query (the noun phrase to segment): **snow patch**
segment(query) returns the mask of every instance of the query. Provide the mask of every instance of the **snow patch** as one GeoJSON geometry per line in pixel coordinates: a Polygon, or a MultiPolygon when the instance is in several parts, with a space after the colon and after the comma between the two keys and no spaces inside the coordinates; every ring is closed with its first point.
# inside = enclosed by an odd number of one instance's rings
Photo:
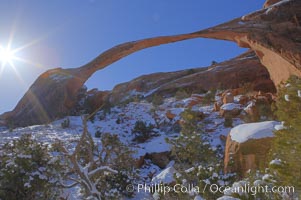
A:
{"type": "Polygon", "coordinates": [[[281,124],[275,125],[274,129],[275,127],[275,131],[276,129],[277,131],[285,129],[284,122],[281,122],[281,124]]]}
{"type": "Polygon", "coordinates": [[[72,75],[62,74],[53,74],[49,76],[50,78],[56,82],[58,82],[72,78],[74,77],[72,75]]]}
{"type": "Polygon", "coordinates": [[[240,199],[229,196],[224,196],[217,199],[218,200],[240,200],[240,199]]]}
{"type": "Polygon", "coordinates": [[[200,196],[199,195],[195,197],[194,200],[205,200],[200,196]]]}
{"type": "Polygon", "coordinates": [[[275,159],[273,160],[268,164],[273,165],[281,165],[281,161],[282,163],[281,159],[275,159]]]}

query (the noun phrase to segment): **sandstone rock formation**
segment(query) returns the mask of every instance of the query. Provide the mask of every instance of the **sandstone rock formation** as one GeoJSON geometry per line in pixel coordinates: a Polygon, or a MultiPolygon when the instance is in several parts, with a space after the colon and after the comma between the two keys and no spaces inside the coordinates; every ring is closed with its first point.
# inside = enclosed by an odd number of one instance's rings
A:
{"type": "Polygon", "coordinates": [[[221,116],[225,117],[226,118],[232,118],[237,116],[241,113],[242,109],[241,105],[240,104],[232,103],[227,103],[221,106],[219,111],[221,116]]]}
{"type": "Polygon", "coordinates": [[[222,99],[223,104],[232,103],[234,102],[234,97],[232,93],[233,92],[228,92],[223,95],[222,94],[223,101],[222,99]]]}
{"type": "Polygon", "coordinates": [[[173,95],[181,88],[187,91],[201,91],[205,92],[211,89],[224,88],[236,88],[249,82],[251,89],[258,91],[260,90],[265,91],[275,92],[275,88],[274,85],[270,79],[269,74],[265,67],[263,67],[258,58],[253,52],[247,52],[237,57],[224,62],[218,63],[218,66],[207,68],[198,68],[185,70],[174,72],[157,73],[139,77],[129,82],[120,84],[115,87],[110,95],[110,101],[115,102],[119,101],[124,97],[136,92],[140,93],[147,97],[153,95],[148,91],[152,91],[157,94],[163,96],[169,96],[173,95]]]}
{"type": "Polygon", "coordinates": [[[264,4],[264,8],[269,8],[267,7],[271,6],[276,3],[280,2],[282,0],[266,0],[266,2],[264,4]]]}
{"type": "MultiPolygon", "coordinates": [[[[180,88],[184,88],[191,91],[196,90],[201,90],[206,91],[215,88],[223,87],[228,88],[235,88],[246,83],[250,83],[254,90],[261,90],[270,92],[274,92],[275,88],[273,83],[270,79],[268,71],[261,64],[259,60],[253,52],[247,52],[233,59],[220,63],[216,68],[198,68],[179,71],[175,72],[157,73],[139,77],[129,82],[117,85],[111,92],[91,91],[87,91],[87,101],[91,103],[89,111],[98,108],[107,99],[113,103],[118,103],[125,97],[129,96],[133,91],[148,95],[153,95],[148,91],[153,91],[157,94],[165,96],[172,95],[180,88]],[[227,81],[230,77],[233,81],[227,81]]],[[[4,114],[0,117],[6,121],[6,124],[13,126],[23,126],[46,123],[61,117],[72,114],[78,102],[78,96],[83,92],[81,91],[86,79],[83,75],[84,74],[81,68],[77,69],[62,69],[49,70],[38,78],[18,104],[13,111],[4,114]]]]}
{"type": "Polygon", "coordinates": [[[261,62],[268,70],[274,83],[277,84],[286,79],[292,74],[301,76],[301,29],[300,25],[301,17],[301,0],[283,0],[275,4],[275,1],[267,1],[266,8],[217,26],[191,33],[171,36],[165,36],[146,39],[125,43],[114,47],[101,54],[95,59],[89,63],[81,67],[72,69],[63,69],[59,68],[47,71],[39,77],[26,93],[14,109],[14,110],[3,115],[0,118],[13,126],[24,126],[34,124],[44,123],[69,113],[71,108],[76,104],[77,93],[88,78],[95,72],[130,54],[146,48],[184,40],[202,37],[233,41],[242,47],[250,48],[255,51],[261,62]]]}
{"type": "Polygon", "coordinates": [[[251,140],[241,144],[231,140],[230,136],[228,135],[226,142],[225,159],[224,164],[225,162],[225,173],[234,172],[238,173],[241,176],[245,176],[248,170],[254,170],[267,165],[268,156],[267,155],[269,151],[271,146],[272,138],[263,138],[259,140],[251,140]]]}
{"type": "Polygon", "coordinates": [[[233,128],[227,137],[225,151],[225,156],[224,160],[225,168],[224,170],[226,173],[231,172],[236,172],[243,177],[250,168],[252,170],[267,166],[268,157],[268,153],[270,149],[273,136],[274,127],[280,123],[271,121],[254,123],[247,124],[243,124],[233,128]]]}

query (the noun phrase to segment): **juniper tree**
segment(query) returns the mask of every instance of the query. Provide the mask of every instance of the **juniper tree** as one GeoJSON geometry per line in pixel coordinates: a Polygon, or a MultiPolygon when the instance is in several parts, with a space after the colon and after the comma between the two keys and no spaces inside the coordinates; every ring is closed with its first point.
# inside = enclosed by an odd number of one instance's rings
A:
{"type": "Polygon", "coordinates": [[[0,152],[0,199],[5,200],[15,200],[20,199],[27,200],[44,199],[46,200],[57,199],[60,193],[60,188],[61,172],[63,171],[63,167],[60,163],[59,159],[56,159],[51,153],[51,149],[47,144],[43,144],[32,138],[32,136],[28,134],[22,136],[18,139],[8,143],[1,147],[0,152]]]}
{"type": "Polygon", "coordinates": [[[271,150],[271,155],[272,159],[278,159],[279,162],[272,164],[271,167],[276,175],[278,184],[282,185],[289,185],[294,186],[300,195],[301,189],[301,122],[301,79],[295,76],[289,78],[286,84],[282,84],[279,88],[278,94],[278,98],[276,104],[276,115],[280,121],[283,121],[284,125],[284,129],[275,132],[275,136],[271,150]]]}
{"type": "Polygon", "coordinates": [[[117,135],[107,133],[101,135],[99,143],[95,143],[88,130],[87,125],[87,121],[88,117],[83,117],[83,132],[81,137],[71,154],[60,140],[55,145],[61,152],[64,159],[68,163],[69,177],[65,178],[69,181],[67,185],[62,183],[63,187],[73,187],[77,185],[81,185],[83,195],[88,199],[95,199],[99,200],[104,199],[120,199],[125,196],[130,197],[134,193],[126,191],[126,186],[134,180],[135,172],[133,164],[134,161],[132,156],[133,151],[120,141],[117,135]]]}
{"type": "MultiPolygon", "coordinates": [[[[203,130],[203,126],[200,121],[201,119],[199,113],[195,111],[188,109],[181,114],[182,119],[180,136],[175,139],[167,140],[172,146],[172,154],[175,160],[175,169],[182,175],[176,179],[179,184],[191,184],[200,188],[204,188],[206,184],[205,180],[211,181],[211,184],[216,182],[221,179],[223,179],[221,173],[221,166],[218,162],[218,156],[216,152],[212,148],[209,142],[208,138],[203,130]]],[[[215,199],[218,197],[208,191],[201,196],[211,199],[215,199]]],[[[184,194],[179,193],[174,196],[181,199],[191,199],[190,195],[184,194]]]]}
{"type": "Polygon", "coordinates": [[[181,115],[182,119],[180,136],[174,140],[168,140],[173,145],[172,150],[172,154],[175,158],[178,164],[178,167],[184,169],[188,167],[195,167],[202,163],[206,163],[210,159],[212,158],[213,153],[209,144],[206,140],[204,136],[205,134],[202,129],[202,125],[200,123],[200,117],[197,112],[189,109],[184,111],[181,115]]]}

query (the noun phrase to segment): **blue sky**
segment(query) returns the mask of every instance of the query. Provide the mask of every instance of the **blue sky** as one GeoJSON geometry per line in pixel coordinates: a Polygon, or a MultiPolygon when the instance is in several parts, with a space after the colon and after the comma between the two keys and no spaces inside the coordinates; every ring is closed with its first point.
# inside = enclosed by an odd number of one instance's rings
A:
{"type": "MultiPolygon", "coordinates": [[[[59,67],[67,68],[78,67],[88,62],[107,49],[124,42],[150,37],[192,32],[218,24],[243,15],[261,8],[265,0],[187,0],[77,0],[53,0],[49,1],[33,0],[24,1],[20,0],[0,0],[0,44],[5,47],[13,31],[12,48],[17,48],[25,44],[33,43],[16,54],[20,57],[27,59],[28,63],[14,61],[16,71],[7,65],[0,75],[0,113],[13,109],[28,88],[41,73],[48,69],[59,67]]],[[[234,43],[205,39],[196,39],[147,49],[129,56],[96,73],[86,83],[88,88],[111,89],[118,83],[128,81],[140,75],[162,71],[171,71],[194,67],[209,66],[212,60],[221,61],[233,57],[244,51],[234,43]]]]}

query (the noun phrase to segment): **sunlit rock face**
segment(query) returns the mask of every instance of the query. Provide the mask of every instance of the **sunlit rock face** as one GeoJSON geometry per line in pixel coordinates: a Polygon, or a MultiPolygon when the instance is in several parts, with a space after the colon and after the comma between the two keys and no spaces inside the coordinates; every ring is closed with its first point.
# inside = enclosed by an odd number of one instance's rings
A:
{"type": "MultiPolygon", "coordinates": [[[[164,44],[195,38],[210,38],[233,41],[240,46],[252,49],[269,72],[272,81],[277,85],[282,81],[287,79],[291,75],[296,75],[301,76],[301,29],[300,25],[301,21],[301,0],[283,0],[278,2],[271,1],[267,1],[264,9],[257,11],[223,24],[207,29],[191,33],[178,35],[158,37],[129,42],[121,44],[110,49],[101,54],[91,62],[81,67],[72,69],[56,69],[48,71],[40,76],[22,98],[13,111],[0,116],[0,120],[4,121],[12,126],[24,126],[34,124],[41,124],[68,114],[70,110],[75,105],[79,90],[90,76],[97,71],[128,55],[143,49],[164,44]]],[[[191,77],[184,77],[180,82],[190,81],[195,75],[191,77]]],[[[234,81],[239,76],[233,76],[228,78],[229,82],[234,81]]],[[[213,75],[209,82],[213,82],[219,81],[213,75]]],[[[167,84],[162,90],[167,91],[171,86],[167,84]]],[[[176,84],[181,85],[177,80],[176,84]]]]}
{"type": "Polygon", "coordinates": [[[6,124],[13,127],[18,126],[25,126],[34,124],[38,124],[47,123],[53,120],[67,115],[72,107],[73,107],[76,100],[78,90],[81,88],[85,80],[78,77],[77,76],[76,70],[67,70],[59,68],[57,69],[49,70],[38,77],[38,78],[32,85],[15,107],[13,111],[5,113],[0,117],[6,119],[6,124]]]}

